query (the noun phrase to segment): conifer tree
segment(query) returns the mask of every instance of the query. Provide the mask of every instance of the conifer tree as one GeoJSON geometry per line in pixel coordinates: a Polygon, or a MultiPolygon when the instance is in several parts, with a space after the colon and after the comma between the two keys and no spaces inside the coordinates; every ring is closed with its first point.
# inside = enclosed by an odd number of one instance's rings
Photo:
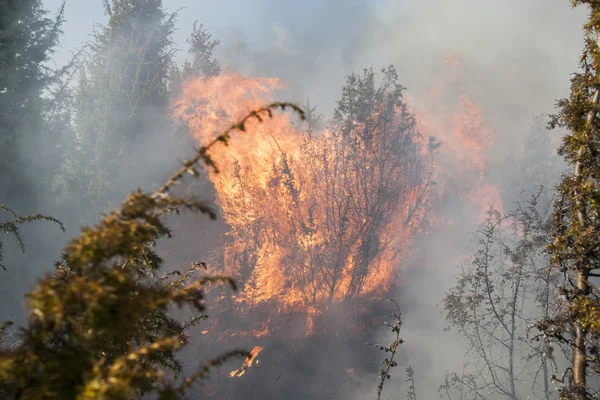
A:
{"type": "Polygon", "coordinates": [[[217,39],[212,39],[212,35],[204,27],[204,25],[196,21],[193,26],[192,32],[187,41],[190,47],[188,51],[192,57],[192,61],[186,61],[183,68],[183,72],[184,78],[188,78],[193,75],[198,75],[206,79],[220,74],[221,70],[220,62],[214,58],[214,50],[221,42],[217,39]]]}
{"type": "Polygon", "coordinates": [[[87,54],[75,92],[74,117],[74,134],[65,150],[64,161],[59,175],[54,182],[55,190],[62,194],[62,199],[92,208],[87,218],[93,218],[114,205],[116,200],[124,195],[117,187],[132,184],[132,180],[144,176],[144,168],[136,154],[137,146],[153,133],[167,132],[170,124],[168,113],[169,101],[168,82],[169,68],[172,62],[172,36],[175,15],[165,14],[161,0],[114,0],[105,2],[106,14],[110,17],[107,26],[100,27],[95,33],[87,54]]]}
{"type": "Polygon", "coordinates": [[[215,48],[219,45],[220,41],[213,38],[212,34],[206,29],[202,23],[195,21],[192,28],[192,32],[186,42],[189,45],[188,52],[192,59],[186,59],[181,67],[175,63],[172,64],[169,73],[169,89],[172,97],[177,99],[181,88],[185,81],[191,78],[197,78],[208,79],[221,73],[221,66],[219,61],[215,58],[214,53],[215,48]]]}
{"type": "Polygon", "coordinates": [[[43,129],[43,115],[47,102],[42,96],[52,81],[55,75],[46,63],[57,45],[63,20],[63,6],[55,19],[50,18],[41,0],[9,0],[0,2],[0,172],[0,203],[19,209],[27,205],[27,198],[32,196],[31,181],[24,172],[26,168],[26,160],[23,156],[25,151],[24,146],[39,137],[43,129]]]}

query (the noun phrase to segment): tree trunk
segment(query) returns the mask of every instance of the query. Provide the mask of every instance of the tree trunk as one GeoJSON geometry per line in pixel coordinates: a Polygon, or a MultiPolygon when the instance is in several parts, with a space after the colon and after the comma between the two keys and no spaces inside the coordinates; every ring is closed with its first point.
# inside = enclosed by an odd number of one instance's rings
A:
{"type": "MultiPolygon", "coordinates": [[[[573,384],[574,398],[577,400],[587,400],[587,384],[586,380],[587,364],[587,354],[585,346],[585,339],[586,333],[584,328],[577,322],[574,327],[573,346],[573,361],[572,365],[573,375],[573,384]]],[[[586,297],[589,293],[589,285],[588,281],[589,275],[589,265],[578,265],[576,275],[577,281],[576,283],[578,292],[576,297],[586,297]]],[[[578,205],[578,218],[580,223],[585,226],[586,222],[586,210],[585,203],[578,205]]],[[[591,128],[597,113],[592,108],[587,116],[587,123],[591,128]]],[[[598,104],[600,97],[600,90],[596,89],[592,99],[592,105],[598,104]]],[[[578,177],[581,175],[582,166],[580,161],[577,161],[575,168],[575,176],[578,177]]],[[[597,42],[600,47],[600,32],[597,32],[597,42]]],[[[580,157],[585,149],[581,148],[579,152],[580,157]]]]}
{"type": "MultiPolygon", "coordinates": [[[[587,355],[585,347],[585,335],[586,333],[581,324],[577,323],[574,330],[573,361],[573,383],[574,395],[576,400],[587,400],[586,388],[587,388],[586,380],[587,364],[587,355]]],[[[588,285],[589,271],[586,267],[577,272],[577,288],[579,292],[578,296],[587,296],[589,293],[589,283],[588,285]]]]}

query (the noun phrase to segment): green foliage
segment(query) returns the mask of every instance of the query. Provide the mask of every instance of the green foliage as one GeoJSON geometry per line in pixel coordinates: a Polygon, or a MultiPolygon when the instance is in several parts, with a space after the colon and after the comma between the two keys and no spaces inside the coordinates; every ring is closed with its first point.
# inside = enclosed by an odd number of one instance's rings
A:
{"type": "MultiPolygon", "coordinates": [[[[62,223],[53,217],[40,214],[29,214],[20,216],[12,210],[4,205],[0,204],[0,211],[3,211],[9,214],[10,219],[4,221],[0,221],[0,232],[2,232],[13,237],[21,252],[25,252],[25,243],[19,229],[19,225],[29,222],[44,220],[53,222],[59,225],[60,228],[64,233],[65,229],[62,223]]],[[[6,271],[6,266],[2,263],[3,257],[4,240],[0,239],[0,266],[6,271]]]]}
{"type": "Polygon", "coordinates": [[[600,26],[600,2],[593,0],[573,0],[573,6],[584,5],[589,6],[590,18],[585,27],[585,46],[580,61],[582,70],[574,75],[571,81],[571,94],[569,98],[558,101],[559,113],[552,118],[551,127],[560,126],[570,131],[563,139],[559,152],[573,168],[573,172],[564,176],[558,188],[558,199],[555,206],[552,239],[548,249],[553,267],[565,274],[566,282],[561,288],[561,311],[552,317],[541,320],[538,326],[544,333],[561,343],[571,346],[573,362],[562,391],[563,398],[587,399],[592,391],[587,382],[587,375],[600,372],[600,331],[597,324],[590,323],[591,319],[598,318],[596,312],[600,304],[598,286],[590,278],[596,276],[594,271],[600,267],[600,132],[598,128],[600,56],[599,38],[600,26]]]}
{"type": "Polygon", "coordinates": [[[88,45],[75,93],[75,100],[73,107],[72,136],[63,156],[64,160],[59,176],[55,179],[54,187],[64,202],[68,199],[75,204],[85,204],[89,211],[88,219],[94,220],[123,196],[115,183],[115,177],[133,176],[137,177],[144,176],[144,166],[140,165],[136,149],[146,136],[167,131],[171,124],[168,114],[169,99],[168,78],[173,53],[171,37],[174,29],[175,15],[164,13],[161,0],[116,0],[105,3],[107,13],[110,17],[108,25],[95,32],[93,39],[88,45]]]}
{"type": "Polygon", "coordinates": [[[145,393],[156,393],[160,399],[180,399],[195,380],[205,377],[213,366],[218,366],[232,357],[248,354],[238,350],[227,353],[200,367],[197,373],[177,385],[177,379],[181,369],[175,352],[187,344],[186,329],[205,318],[204,288],[222,281],[235,289],[234,281],[224,276],[195,277],[200,265],[195,265],[182,275],[176,271],[159,275],[164,266],[161,258],[153,249],[158,240],[172,236],[164,221],[166,215],[187,210],[215,218],[215,213],[203,202],[173,197],[169,191],[188,174],[196,176],[199,162],[216,169],[208,151],[217,143],[227,144],[232,131],[245,131],[245,124],[251,117],[261,121],[277,108],[291,108],[303,115],[300,109],[289,103],[274,103],[252,112],[202,148],[156,192],[148,194],[137,191],[128,196],[119,208],[109,213],[95,226],[87,228],[65,248],[63,258],[56,266],[56,274],[46,275],[28,296],[30,315],[28,326],[22,330],[19,344],[0,353],[0,388],[6,397],[21,399],[93,399],[138,398],[145,393]],[[194,312],[191,320],[179,321],[170,315],[172,308],[190,308],[194,312]]]}
{"type": "Polygon", "coordinates": [[[188,52],[192,57],[192,61],[186,61],[183,67],[183,78],[187,79],[193,76],[198,76],[204,79],[219,75],[221,71],[221,67],[219,61],[215,59],[213,54],[214,50],[220,41],[216,39],[212,40],[212,35],[204,28],[203,24],[198,25],[197,21],[194,22],[192,32],[187,42],[190,46],[188,52]]]}
{"type": "Polygon", "coordinates": [[[362,74],[351,74],[346,79],[346,83],[342,90],[342,96],[337,105],[333,119],[339,124],[344,135],[350,137],[353,141],[362,140],[367,143],[379,129],[394,129],[398,131],[410,130],[414,128],[415,120],[408,110],[402,96],[404,88],[398,82],[398,75],[394,67],[389,67],[381,70],[381,85],[376,85],[376,74],[371,70],[364,69],[362,74]],[[402,118],[402,126],[394,126],[393,121],[399,111],[402,118]]]}
{"type": "Polygon", "coordinates": [[[1,170],[0,184],[2,191],[0,202],[12,204],[15,198],[21,198],[31,193],[24,171],[27,162],[23,158],[24,144],[30,144],[43,130],[43,114],[48,102],[41,96],[55,78],[54,72],[45,65],[57,45],[63,18],[63,6],[55,19],[49,18],[41,0],[9,0],[0,2],[0,172],[1,170]]]}
{"type": "MultiPolygon", "coordinates": [[[[393,360],[400,347],[405,341],[404,339],[400,338],[400,332],[402,325],[401,310],[397,303],[391,299],[383,298],[382,300],[389,302],[394,305],[395,311],[388,317],[392,322],[385,321],[385,325],[389,327],[395,336],[394,340],[389,345],[373,344],[367,343],[366,345],[374,347],[388,354],[382,363],[384,367],[380,369],[379,380],[379,384],[377,390],[377,400],[380,400],[384,389],[385,381],[391,378],[390,371],[393,368],[398,366],[398,363],[393,360]]],[[[409,399],[415,400],[415,394],[414,381],[412,372],[412,368],[409,367],[411,372],[407,368],[407,372],[411,385],[409,389],[409,399]]]]}
{"type": "Polygon", "coordinates": [[[191,55],[191,60],[186,59],[181,67],[173,62],[169,71],[169,88],[172,98],[178,98],[182,87],[185,82],[192,78],[200,78],[206,80],[212,77],[217,76],[221,73],[221,67],[220,63],[214,56],[214,51],[220,42],[218,39],[212,39],[212,36],[204,26],[204,25],[195,21],[190,36],[185,42],[189,45],[188,54],[191,55]]]}
{"type": "MultiPolygon", "coordinates": [[[[419,144],[421,137],[417,130],[415,117],[409,110],[403,98],[403,88],[398,82],[398,76],[394,66],[381,70],[379,75],[371,69],[364,69],[362,74],[352,74],[347,77],[330,129],[333,133],[332,149],[318,149],[314,159],[331,158],[331,165],[326,166],[318,180],[325,182],[333,200],[324,200],[328,204],[334,204],[331,211],[326,211],[327,215],[334,215],[331,221],[338,226],[330,228],[332,233],[331,243],[339,243],[339,248],[350,248],[356,245],[357,251],[353,258],[352,281],[346,298],[351,298],[359,293],[366,278],[385,242],[384,228],[402,207],[406,210],[403,227],[418,226],[424,222],[420,217],[432,187],[433,160],[437,144],[432,137],[429,142],[431,165],[426,167],[419,153],[419,144]],[[353,236],[350,226],[354,223],[360,227],[360,234],[353,236]]],[[[325,258],[336,261],[339,256],[334,253],[325,258]]],[[[334,271],[340,268],[335,265],[325,269],[334,271]]]]}

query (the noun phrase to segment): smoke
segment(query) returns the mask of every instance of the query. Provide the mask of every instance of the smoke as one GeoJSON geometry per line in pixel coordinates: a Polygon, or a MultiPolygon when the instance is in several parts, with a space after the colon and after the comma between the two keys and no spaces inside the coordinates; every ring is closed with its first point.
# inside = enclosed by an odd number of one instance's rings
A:
{"type": "MultiPolygon", "coordinates": [[[[227,2],[231,5],[203,13],[204,2],[174,1],[164,2],[171,11],[186,5],[189,10],[180,16],[181,31],[176,34],[177,46],[185,50],[184,38],[191,25],[190,17],[198,17],[221,42],[216,55],[225,67],[247,74],[287,80],[288,86],[277,93],[277,98],[304,104],[307,98],[330,118],[347,74],[371,67],[377,70],[393,63],[408,94],[420,100],[436,78],[443,58],[457,54],[465,64],[465,84],[470,97],[481,107],[486,123],[492,130],[496,142],[490,151],[492,164],[490,174],[499,183],[510,181],[503,163],[507,155],[519,152],[534,115],[554,111],[554,100],[568,95],[569,74],[576,70],[582,43],[581,27],[586,13],[584,9],[570,10],[568,0],[478,0],[376,0],[282,2],[273,0],[227,2]],[[217,14],[221,16],[213,22],[209,17],[217,14]]],[[[456,273],[453,260],[473,249],[469,234],[476,228],[469,223],[458,221],[444,231],[430,237],[421,246],[428,254],[427,259],[411,261],[417,268],[401,270],[403,285],[389,296],[397,298],[405,314],[402,335],[407,341],[399,352],[400,365],[386,385],[386,393],[404,391],[403,367],[411,364],[415,370],[417,390],[425,398],[433,398],[446,370],[457,370],[461,368],[462,352],[455,335],[445,332],[439,304],[445,291],[454,284],[456,273]]],[[[140,184],[146,190],[159,182],[187,152],[165,154],[164,148],[172,149],[172,137],[160,131],[146,133],[134,147],[133,162],[144,175],[122,177],[117,184],[124,194],[140,184]]],[[[77,234],[78,222],[67,210],[58,210],[58,218],[71,220],[69,234],[61,236],[43,234],[45,266],[36,254],[32,275],[51,268],[52,257],[57,258],[68,237],[77,234]]],[[[81,16],[71,14],[69,10],[77,2],[68,2],[64,42],[56,58],[62,61],[77,43],[72,39],[91,27],[92,20],[103,21],[107,18],[100,14],[91,16],[89,26],[83,26],[81,16]]],[[[345,393],[342,398],[368,398],[374,396],[378,366],[375,362],[357,377],[363,382],[352,394],[345,393]]],[[[53,148],[55,137],[35,145],[36,170],[47,171],[43,150],[53,148]]],[[[335,354],[320,354],[319,343],[305,346],[310,359],[327,364],[337,362],[335,354]]],[[[304,382],[284,376],[278,384],[286,393],[298,391],[304,382]]],[[[359,364],[364,351],[345,347],[344,363],[359,364]]],[[[391,332],[383,328],[371,341],[385,343],[393,338],[391,332]]],[[[516,188],[500,187],[506,198],[517,198],[516,188]]],[[[37,174],[40,188],[47,189],[48,173],[37,174]]],[[[203,258],[191,251],[179,258],[203,258]]],[[[49,205],[39,204],[39,212],[48,213],[49,205]]],[[[318,366],[306,372],[306,376],[319,373],[318,366]]],[[[56,2],[48,1],[48,7],[53,10],[56,2]]],[[[383,354],[374,353],[374,361],[383,354]]],[[[295,393],[299,399],[307,393],[295,393]]],[[[208,231],[206,239],[215,237],[208,231]]]]}
{"type": "MultiPolygon", "coordinates": [[[[376,70],[390,64],[395,65],[408,94],[421,98],[440,72],[442,60],[449,55],[459,56],[465,62],[464,81],[471,100],[481,107],[486,124],[491,129],[495,142],[490,151],[490,177],[500,184],[507,184],[515,171],[506,168],[506,159],[519,152],[535,115],[554,112],[554,100],[568,96],[570,74],[575,71],[582,44],[581,28],[586,13],[584,9],[571,10],[567,1],[534,0],[530,1],[412,1],[303,2],[297,3],[254,2],[251,20],[265,27],[257,34],[247,35],[242,25],[223,35],[221,56],[225,63],[257,76],[276,76],[288,80],[290,86],[278,96],[303,103],[307,97],[330,117],[347,74],[371,66],[376,70]]],[[[401,366],[412,365],[415,369],[417,389],[424,398],[434,398],[446,370],[461,372],[462,352],[455,336],[445,332],[439,304],[445,291],[454,285],[457,271],[452,260],[473,250],[470,233],[477,229],[473,225],[457,221],[451,228],[427,239],[426,247],[430,255],[418,271],[403,271],[405,283],[396,293],[405,312],[403,335],[407,340],[399,355],[401,366]]],[[[399,367],[386,387],[388,393],[397,393],[403,382],[402,371],[399,367]]],[[[519,187],[501,186],[503,197],[509,201],[522,198],[519,187]]],[[[368,398],[375,388],[373,383],[365,393],[361,389],[354,398],[368,398]]],[[[383,342],[393,336],[383,329],[377,339],[383,342]]]]}
{"type": "Polygon", "coordinates": [[[314,0],[295,4],[281,2],[259,1],[246,10],[250,27],[264,26],[258,33],[244,31],[244,24],[239,24],[231,31],[222,33],[222,58],[251,72],[289,79],[290,87],[300,95],[315,98],[327,112],[332,109],[345,74],[371,66],[377,69],[389,64],[396,65],[405,86],[413,93],[419,93],[431,79],[435,68],[447,55],[456,54],[462,56],[483,101],[497,122],[510,114],[513,124],[527,123],[532,114],[552,110],[554,99],[567,94],[569,74],[575,70],[581,46],[581,28],[585,13],[583,9],[570,10],[568,2],[557,0],[534,0],[524,3],[512,0],[502,2],[486,1],[383,1],[319,2],[314,0]]]}

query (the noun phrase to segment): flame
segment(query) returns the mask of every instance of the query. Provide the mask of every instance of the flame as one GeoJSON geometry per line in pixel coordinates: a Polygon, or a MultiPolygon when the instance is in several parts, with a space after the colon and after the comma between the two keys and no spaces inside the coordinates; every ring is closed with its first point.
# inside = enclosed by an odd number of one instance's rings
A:
{"type": "MultiPolygon", "coordinates": [[[[244,132],[232,138],[227,149],[211,154],[220,172],[209,171],[208,176],[216,190],[217,200],[229,229],[223,248],[224,272],[237,280],[241,287],[233,302],[241,312],[263,310],[269,319],[257,320],[250,332],[256,338],[271,335],[276,329],[277,315],[303,315],[306,335],[321,332],[320,315],[333,305],[386,292],[398,281],[398,265],[409,256],[410,242],[425,229],[425,220],[434,227],[448,217],[437,215],[429,183],[406,167],[389,168],[379,161],[389,156],[385,144],[394,138],[376,130],[373,148],[361,155],[360,163],[351,160],[336,126],[317,132],[306,132],[286,114],[277,114],[266,124],[250,120],[244,132]],[[375,214],[366,211],[382,189],[391,187],[398,189],[388,193],[393,200],[375,214]]],[[[475,207],[472,219],[481,219],[492,205],[502,211],[500,190],[487,179],[490,149],[494,142],[492,130],[486,125],[481,108],[467,96],[464,81],[464,65],[460,57],[449,57],[443,63],[444,73],[420,101],[408,96],[408,102],[413,106],[419,133],[424,137],[432,136],[442,142],[442,149],[431,179],[436,182],[436,203],[443,204],[449,196],[456,196],[475,207]]],[[[229,72],[206,80],[191,80],[184,86],[174,116],[185,121],[198,144],[204,144],[233,121],[272,100],[273,93],[286,85],[277,78],[252,78],[229,72]]],[[[417,141],[418,155],[408,163],[428,165],[428,146],[417,141]]],[[[403,124],[408,116],[401,110],[396,110],[395,123],[403,124]]],[[[245,370],[235,370],[232,376],[242,376],[245,370]]]]}
{"type": "MultiPolygon", "coordinates": [[[[426,187],[411,169],[425,152],[416,154],[414,161],[405,156],[404,165],[383,162],[390,149],[382,144],[396,139],[389,133],[374,133],[381,136],[390,135],[373,145],[373,149],[361,153],[362,159],[352,160],[339,134],[334,129],[308,134],[292,124],[289,115],[277,115],[268,123],[249,122],[246,134],[234,137],[226,151],[216,152],[213,157],[220,173],[209,172],[209,179],[214,183],[225,220],[231,229],[224,250],[225,271],[244,284],[236,299],[238,307],[253,307],[263,304],[274,304],[279,314],[300,310],[306,312],[308,334],[313,328],[315,315],[332,304],[370,294],[386,292],[395,281],[394,268],[406,253],[406,245],[419,226],[427,202],[426,187]],[[386,189],[387,198],[377,197],[386,189]]],[[[207,80],[193,80],[184,87],[177,116],[185,120],[199,142],[203,143],[227,124],[270,100],[270,93],[284,85],[275,78],[247,78],[230,72],[207,80]]],[[[400,124],[409,116],[399,111],[395,117],[400,124]]]]}
{"type": "Polygon", "coordinates": [[[414,107],[419,129],[422,134],[436,137],[443,145],[440,162],[441,167],[436,171],[435,179],[438,183],[438,196],[442,199],[449,195],[457,194],[463,199],[478,207],[480,211],[473,216],[474,222],[478,222],[484,217],[491,206],[502,213],[502,202],[499,189],[487,179],[490,152],[494,142],[493,130],[486,124],[481,108],[468,97],[465,79],[465,67],[461,56],[451,55],[444,60],[438,74],[438,78],[419,103],[413,97],[408,98],[414,107]]]}
{"type": "MultiPolygon", "coordinates": [[[[234,378],[234,377],[239,378],[245,374],[247,369],[251,367],[254,361],[257,357],[259,353],[264,349],[260,346],[255,346],[246,358],[244,362],[241,367],[229,373],[229,377],[234,378]]],[[[256,364],[259,365],[259,360],[256,360],[256,364]]]]}
{"type": "MultiPolygon", "coordinates": [[[[236,280],[240,289],[232,300],[224,295],[217,298],[216,305],[236,314],[236,328],[228,330],[226,321],[216,316],[208,321],[208,329],[202,331],[203,339],[211,344],[235,339],[252,346],[258,338],[271,337],[272,354],[293,355],[303,347],[294,345],[307,336],[333,338],[337,336],[360,338],[370,327],[382,325],[379,306],[367,300],[377,295],[383,295],[398,283],[399,276],[405,268],[427,263],[427,252],[418,247],[423,243],[416,239],[435,229],[445,233],[444,226],[466,218],[468,224],[480,222],[491,205],[502,211],[501,192],[490,179],[490,155],[494,141],[494,131],[486,122],[481,108],[466,87],[464,62],[454,55],[444,60],[429,91],[419,98],[403,96],[414,111],[418,132],[423,138],[434,137],[443,143],[432,165],[426,140],[415,139],[416,154],[410,165],[435,166],[428,179],[413,174],[408,167],[384,171],[377,161],[386,158],[386,146],[374,146],[371,152],[363,151],[361,163],[351,161],[340,139],[339,127],[334,124],[323,130],[308,131],[287,114],[277,114],[265,124],[250,120],[244,132],[233,136],[226,148],[211,154],[220,172],[208,171],[228,231],[218,251],[225,273],[236,280]],[[365,206],[385,184],[398,190],[390,193],[395,202],[386,205],[385,212],[368,213],[365,206]],[[340,212],[345,206],[354,211],[344,215],[340,212]],[[365,237],[373,241],[367,245],[359,239],[365,237]],[[277,335],[285,336],[283,341],[277,341],[277,335]],[[462,214],[455,214],[457,204],[462,214]],[[427,179],[437,184],[426,185],[427,179]]],[[[205,144],[234,121],[273,99],[273,94],[286,85],[277,78],[251,78],[228,72],[206,80],[192,80],[186,83],[177,102],[175,117],[185,122],[199,145],[205,144]]],[[[233,378],[247,377],[246,370],[259,363],[257,356],[264,349],[256,345],[241,367],[223,375],[233,378]]],[[[279,357],[270,356],[267,368],[258,368],[257,374],[271,374],[273,365],[287,368],[279,357]]],[[[242,393],[237,388],[244,385],[244,378],[226,382],[234,393],[242,393]]],[[[358,382],[353,369],[348,368],[342,373],[347,382],[358,382]]],[[[407,114],[398,110],[394,121],[401,126],[407,114]]],[[[206,391],[207,398],[219,398],[217,392],[206,391]]],[[[375,132],[376,137],[387,139],[384,132],[375,132]]]]}

